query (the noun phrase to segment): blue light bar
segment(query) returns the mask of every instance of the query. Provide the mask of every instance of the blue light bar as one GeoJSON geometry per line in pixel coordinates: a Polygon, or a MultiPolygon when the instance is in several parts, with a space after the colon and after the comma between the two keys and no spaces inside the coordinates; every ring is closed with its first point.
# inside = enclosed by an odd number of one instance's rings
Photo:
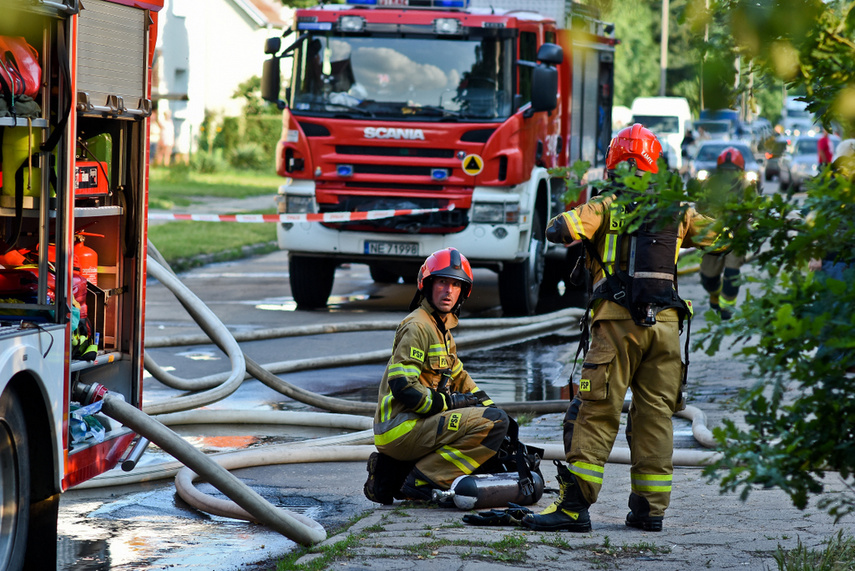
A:
{"type": "Polygon", "coordinates": [[[311,30],[328,31],[332,30],[333,22],[298,22],[297,27],[298,30],[311,30]]]}
{"type": "Polygon", "coordinates": [[[352,165],[337,165],[337,174],[342,177],[349,177],[353,175],[354,169],[352,165]]]}

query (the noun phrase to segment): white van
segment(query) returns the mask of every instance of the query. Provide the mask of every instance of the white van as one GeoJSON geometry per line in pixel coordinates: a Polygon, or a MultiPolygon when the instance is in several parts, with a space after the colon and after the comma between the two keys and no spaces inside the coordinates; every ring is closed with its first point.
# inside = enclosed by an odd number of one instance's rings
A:
{"type": "Polygon", "coordinates": [[[638,97],[633,102],[631,108],[634,123],[640,123],[655,133],[663,147],[663,154],[667,160],[669,168],[678,170],[682,169],[683,164],[681,148],[686,129],[691,125],[692,117],[688,102],[684,97],[638,97]]]}

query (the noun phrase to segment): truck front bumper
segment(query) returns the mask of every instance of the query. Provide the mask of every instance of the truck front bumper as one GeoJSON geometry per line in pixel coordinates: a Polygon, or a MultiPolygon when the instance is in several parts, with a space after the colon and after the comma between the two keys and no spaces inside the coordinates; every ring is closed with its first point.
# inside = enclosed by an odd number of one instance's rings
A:
{"type": "MultiPolygon", "coordinates": [[[[374,260],[411,262],[420,261],[435,251],[449,247],[454,247],[460,250],[474,266],[501,269],[504,262],[521,262],[528,258],[529,252],[530,214],[522,203],[517,223],[483,223],[471,222],[460,232],[449,234],[431,234],[354,231],[331,229],[318,222],[277,223],[277,236],[279,247],[292,253],[334,258],[343,262],[365,263],[374,260]]],[[[473,207],[479,199],[486,202],[521,201],[518,195],[491,189],[481,189],[477,187],[473,193],[473,207]]],[[[294,181],[279,192],[290,194],[313,194],[313,184],[294,181]]]]}

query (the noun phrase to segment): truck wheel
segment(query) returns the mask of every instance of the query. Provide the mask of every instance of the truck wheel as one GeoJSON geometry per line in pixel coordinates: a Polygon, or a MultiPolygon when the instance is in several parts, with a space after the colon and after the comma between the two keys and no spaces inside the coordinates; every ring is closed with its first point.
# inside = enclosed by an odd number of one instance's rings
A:
{"type": "Polygon", "coordinates": [[[334,280],[336,265],[334,260],[295,255],[291,255],[289,262],[290,283],[293,297],[300,309],[312,309],[325,307],[332,290],[334,280]]]}
{"type": "Polygon", "coordinates": [[[23,567],[26,551],[30,509],[30,478],[29,455],[27,447],[26,427],[22,411],[22,402],[13,391],[7,390],[0,398],[0,501],[0,569],[19,569],[23,567]]]}
{"type": "Polygon", "coordinates": [[[539,214],[535,211],[532,218],[532,229],[530,238],[528,259],[520,263],[505,264],[504,268],[499,274],[499,291],[500,301],[504,315],[531,315],[535,313],[538,301],[540,288],[543,278],[545,262],[545,244],[544,231],[539,214]]]}

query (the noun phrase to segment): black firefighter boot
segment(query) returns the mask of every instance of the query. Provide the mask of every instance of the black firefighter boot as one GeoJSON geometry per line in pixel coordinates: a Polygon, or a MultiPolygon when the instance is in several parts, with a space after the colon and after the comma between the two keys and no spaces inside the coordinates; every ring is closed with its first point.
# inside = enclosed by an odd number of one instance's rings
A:
{"type": "Polygon", "coordinates": [[[526,515],[522,520],[522,525],[536,531],[555,531],[588,532],[592,530],[588,509],[590,505],[584,498],[573,474],[562,463],[555,461],[558,471],[557,478],[560,485],[559,499],[538,514],[526,515]]]}
{"type": "Polygon", "coordinates": [[[404,481],[414,465],[413,461],[401,461],[379,452],[372,452],[367,463],[368,478],[364,485],[364,494],[371,501],[387,505],[393,504],[394,496],[400,489],[404,481]]]}
{"type": "Polygon", "coordinates": [[[661,532],[663,528],[663,516],[649,516],[650,506],[647,499],[632,492],[629,498],[628,506],[631,510],[627,515],[626,522],[626,526],[644,530],[644,531],[661,532]]]}

